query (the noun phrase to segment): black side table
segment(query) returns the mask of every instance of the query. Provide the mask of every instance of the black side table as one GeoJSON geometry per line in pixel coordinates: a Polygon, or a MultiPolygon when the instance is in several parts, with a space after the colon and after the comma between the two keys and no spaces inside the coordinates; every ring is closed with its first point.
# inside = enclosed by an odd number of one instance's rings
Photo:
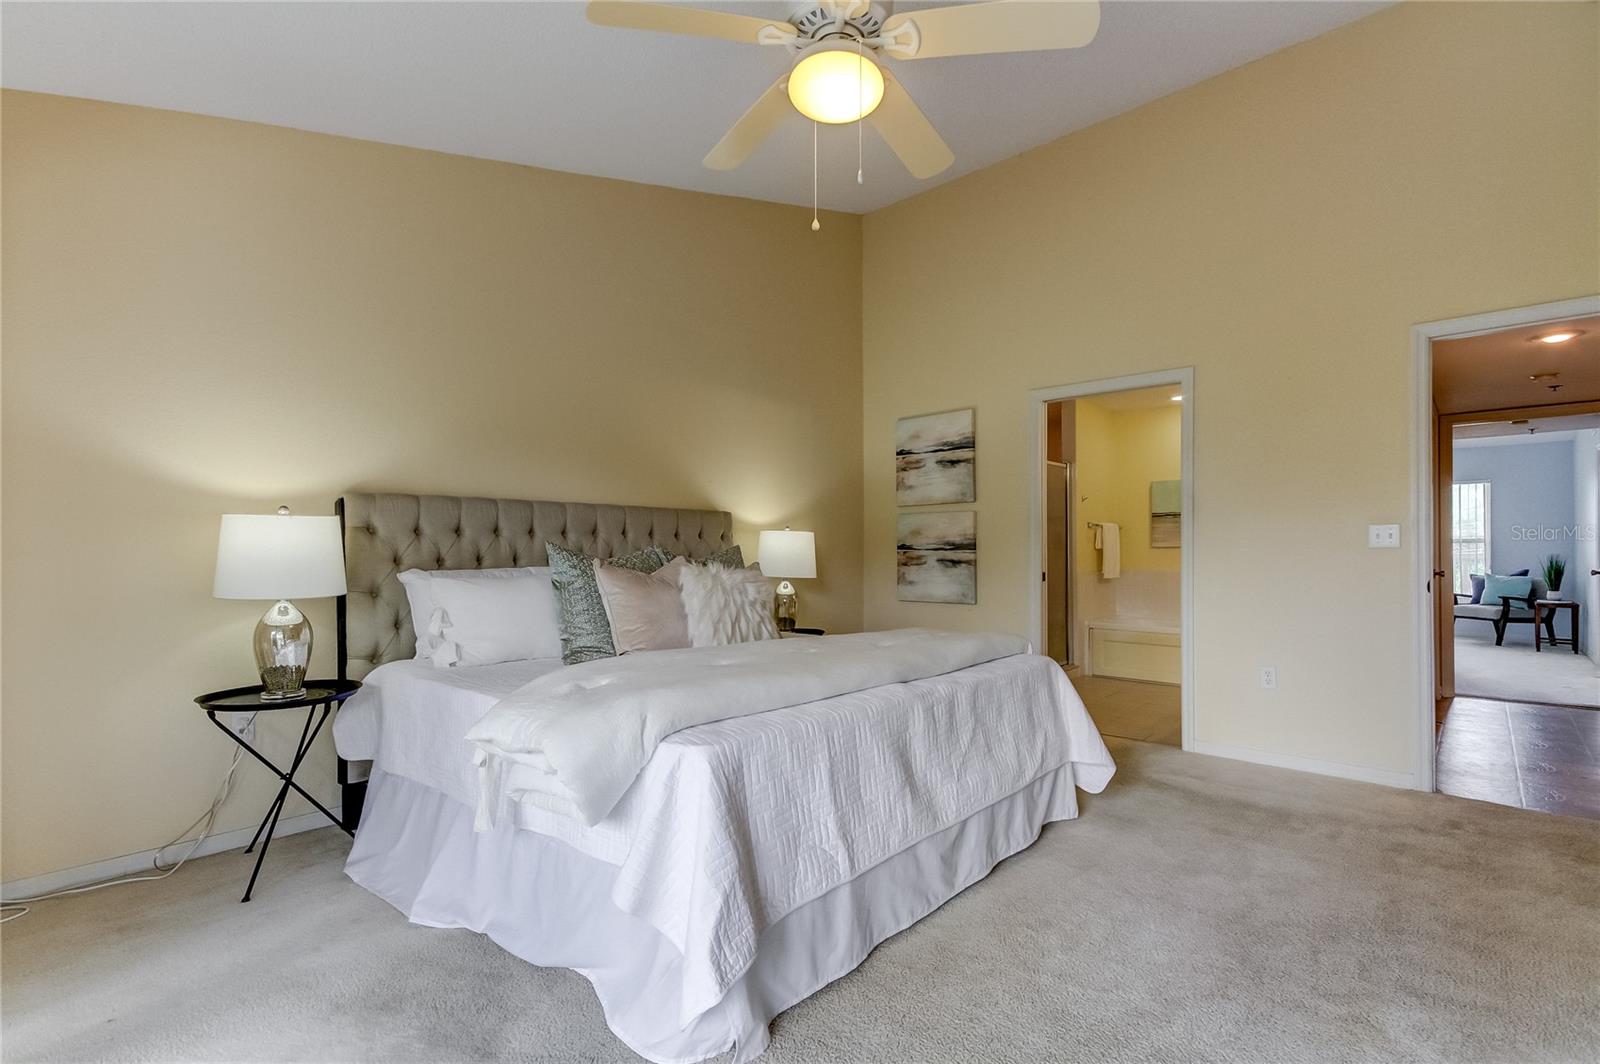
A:
{"type": "Polygon", "coordinates": [[[1571,646],[1575,654],[1582,654],[1579,646],[1580,614],[1580,606],[1577,601],[1569,599],[1553,600],[1541,599],[1534,602],[1534,628],[1536,652],[1542,650],[1543,645],[1554,647],[1565,645],[1571,646]],[[1555,615],[1564,609],[1569,609],[1571,613],[1571,639],[1560,639],[1555,635],[1554,622],[1555,615]],[[1548,638],[1540,639],[1545,624],[1550,625],[1548,638]]]}
{"type": "Polygon", "coordinates": [[[241,903],[249,901],[289,790],[294,789],[335,825],[353,835],[326,807],[294,781],[293,777],[334,707],[360,688],[360,682],[349,680],[319,680],[305,682],[305,694],[299,698],[268,700],[261,699],[262,685],[256,685],[207,693],[195,699],[216,726],[281,780],[283,784],[244,852],[249,854],[259,840],[261,847],[241,903]],[[248,743],[243,736],[218,719],[217,713],[251,713],[305,708],[307,713],[300,740],[287,772],[282,770],[248,743]]]}

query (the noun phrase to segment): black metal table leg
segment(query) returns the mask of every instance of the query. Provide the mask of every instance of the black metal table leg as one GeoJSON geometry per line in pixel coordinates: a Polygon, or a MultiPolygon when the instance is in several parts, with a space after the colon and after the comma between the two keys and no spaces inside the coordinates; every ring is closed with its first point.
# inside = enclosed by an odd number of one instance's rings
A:
{"type": "MultiPolygon", "coordinates": [[[[327,680],[307,680],[298,695],[272,698],[261,684],[210,692],[194,699],[214,725],[240,749],[271,772],[281,783],[244,852],[257,852],[241,903],[250,902],[291,790],[303,797],[310,806],[352,837],[355,831],[294,779],[335,708],[361,688],[360,682],[342,678],[327,680]],[[281,768],[218,717],[222,713],[289,712],[302,709],[306,711],[300,735],[286,768],[281,768]]],[[[240,755],[232,762],[237,766],[240,755]]]]}
{"type": "MultiPolygon", "coordinates": [[[[287,796],[287,786],[280,788],[278,794],[261,821],[249,844],[245,847],[243,853],[250,854],[254,849],[269,821],[275,821],[287,796]]],[[[312,719],[315,714],[315,707],[309,707],[302,730],[302,734],[297,743],[297,752],[306,742],[306,738],[312,719]]]]}
{"type": "Polygon", "coordinates": [[[307,708],[307,717],[292,761],[287,772],[279,769],[245,741],[243,737],[227,727],[212,713],[207,713],[211,720],[237,743],[272,771],[283,783],[245,852],[249,852],[259,840],[261,846],[241,903],[249,901],[289,792],[291,788],[307,799],[332,822],[343,830],[343,824],[319,802],[296,783],[293,778],[331,712],[333,703],[326,702],[307,708]]]}
{"type": "MultiPolygon", "coordinates": [[[[215,725],[282,781],[284,781],[325,816],[352,836],[354,832],[344,828],[339,819],[319,801],[292,779],[293,772],[286,774],[237,734],[220,721],[212,711],[207,714],[215,725]]],[[[323,718],[325,719],[331,708],[331,704],[325,704],[323,718]]],[[[316,727],[320,730],[321,720],[316,727]]],[[[315,732],[310,738],[315,738],[315,732]]]]}

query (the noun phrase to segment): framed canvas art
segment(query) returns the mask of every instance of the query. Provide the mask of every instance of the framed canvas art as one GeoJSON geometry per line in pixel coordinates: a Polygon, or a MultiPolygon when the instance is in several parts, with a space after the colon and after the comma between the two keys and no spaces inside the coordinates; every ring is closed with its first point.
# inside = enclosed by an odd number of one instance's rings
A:
{"type": "Polygon", "coordinates": [[[900,601],[976,604],[976,543],[974,511],[901,513],[897,517],[897,597],[900,601]]]}
{"type": "Polygon", "coordinates": [[[896,426],[896,502],[901,506],[965,503],[975,502],[975,454],[974,409],[966,409],[899,419],[896,426]]]}

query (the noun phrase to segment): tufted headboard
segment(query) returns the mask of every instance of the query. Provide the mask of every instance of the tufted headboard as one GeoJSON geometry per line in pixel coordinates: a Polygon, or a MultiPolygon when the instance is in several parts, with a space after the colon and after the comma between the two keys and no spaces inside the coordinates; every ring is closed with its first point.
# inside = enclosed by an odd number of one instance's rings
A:
{"type": "Polygon", "coordinates": [[[698,559],[732,544],[732,518],[728,512],[427,495],[351,493],[338,501],[335,508],[342,520],[348,594],[337,600],[338,673],[341,678],[360,679],[379,664],[414,656],[415,632],[399,573],[412,568],[460,570],[547,565],[545,544],[549,541],[605,559],[653,544],[698,559]]]}

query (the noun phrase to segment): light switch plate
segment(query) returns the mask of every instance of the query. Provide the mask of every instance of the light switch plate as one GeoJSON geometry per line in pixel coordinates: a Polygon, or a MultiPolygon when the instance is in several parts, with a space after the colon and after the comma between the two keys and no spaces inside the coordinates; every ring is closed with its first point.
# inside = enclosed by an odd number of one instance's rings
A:
{"type": "Polygon", "coordinates": [[[1397,549],[1400,545],[1400,524],[1373,524],[1368,526],[1368,548],[1383,549],[1397,549]]]}

